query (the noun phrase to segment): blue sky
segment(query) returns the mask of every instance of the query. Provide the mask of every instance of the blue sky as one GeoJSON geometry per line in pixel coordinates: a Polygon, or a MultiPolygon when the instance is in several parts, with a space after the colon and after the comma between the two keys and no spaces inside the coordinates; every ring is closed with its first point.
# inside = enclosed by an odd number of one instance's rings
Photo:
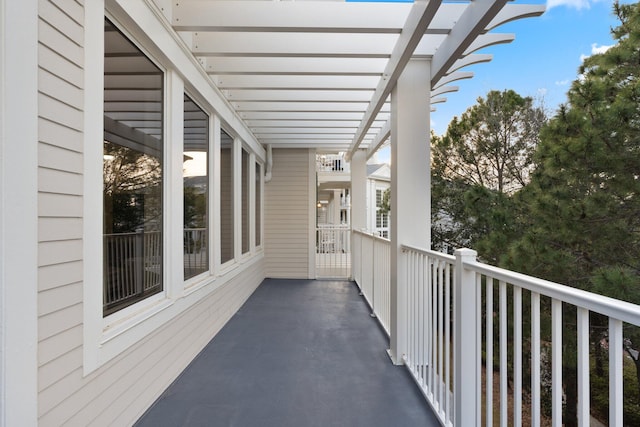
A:
{"type": "MultiPolygon", "coordinates": [[[[432,129],[438,134],[444,133],[453,116],[459,116],[469,107],[473,105],[479,96],[484,96],[491,90],[513,89],[521,95],[542,98],[546,107],[553,112],[558,105],[566,101],[566,93],[572,81],[576,79],[582,58],[613,44],[610,29],[618,24],[612,13],[612,0],[548,0],[546,13],[540,17],[520,20],[499,27],[493,32],[514,33],[516,38],[512,43],[483,49],[480,53],[490,53],[494,55],[492,62],[472,66],[465,69],[474,72],[474,78],[454,83],[461,88],[457,93],[447,94],[448,102],[436,105],[437,111],[432,114],[432,129]]],[[[518,0],[517,3],[544,3],[544,1],[526,1],[518,0]]]]}
{"type": "MultiPolygon", "coordinates": [[[[458,116],[475,103],[478,97],[485,96],[491,90],[514,89],[519,95],[543,99],[545,105],[551,115],[559,105],[566,101],[566,93],[572,81],[576,79],[582,58],[613,44],[610,28],[617,26],[617,21],[612,12],[613,0],[525,0],[517,0],[513,3],[534,4],[547,4],[547,11],[540,17],[523,19],[495,28],[493,32],[514,33],[516,38],[512,43],[490,47],[477,52],[493,54],[493,61],[468,67],[462,70],[475,72],[473,78],[453,83],[460,88],[458,92],[445,94],[447,102],[435,105],[437,109],[432,115],[431,128],[438,134],[443,134],[452,118],[458,116]]],[[[380,153],[379,161],[388,161],[388,148],[380,153]]]]}

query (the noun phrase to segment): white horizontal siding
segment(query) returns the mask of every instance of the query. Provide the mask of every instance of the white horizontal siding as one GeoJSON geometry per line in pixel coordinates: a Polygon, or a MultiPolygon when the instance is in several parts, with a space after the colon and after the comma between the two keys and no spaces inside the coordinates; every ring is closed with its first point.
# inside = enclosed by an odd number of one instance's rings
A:
{"type": "MultiPolygon", "coordinates": [[[[227,273],[234,278],[220,277],[216,279],[218,288],[212,292],[206,287],[193,293],[203,295],[200,301],[88,375],[83,375],[84,317],[83,292],[83,241],[84,151],[84,59],[83,0],[40,0],[39,48],[38,140],[38,317],[38,416],[40,425],[130,425],[141,415],[234,314],[265,277],[263,259],[252,260],[227,273]]],[[[174,307],[184,303],[177,300],[174,307]]]]}
{"type": "Polygon", "coordinates": [[[313,226],[309,221],[309,211],[311,204],[315,204],[315,194],[310,194],[309,185],[309,174],[314,174],[315,170],[310,170],[309,149],[273,149],[273,161],[272,180],[265,184],[265,243],[266,273],[268,277],[285,278],[308,278],[310,269],[309,262],[309,227],[313,226]]]}

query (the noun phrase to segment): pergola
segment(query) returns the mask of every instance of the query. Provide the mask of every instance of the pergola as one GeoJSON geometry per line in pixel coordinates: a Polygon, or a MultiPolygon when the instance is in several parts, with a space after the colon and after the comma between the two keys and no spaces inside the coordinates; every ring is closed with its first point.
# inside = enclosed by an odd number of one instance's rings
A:
{"type": "MultiPolygon", "coordinates": [[[[478,53],[483,47],[514,41],[514,35],[490,32],[500,25],[515,19],[540,15],[545,10],[543,5],[507,4],[506,0],[477,0],[470,2],[417,1],[413,3],[379,3],[328,1],[305,1],[153,0],[159,10],[182,39],[184,48],[188,50],[249,130],[248,134],[266,147],[283,148],[314,148],[325,151],[346,151],[349,158],[358,149],[367,149],[367,158],[389,139],[392,127],[390,94],[410,61],[427,63],[429,68],[419,78],[427,82],[420,95],[428,108],[422,118],[426,121],[434,105],[446,101],[445,93],[459,90],[454,81],[473,77],[473,73],[463,69],[469,65],[490,61],[493,55],[478,53]]],[[[106,81],[105,99],[109,99],[110,82],[106,81]]],[[[141,98],[143,94],[129,91],[127,96],[141,98]]],[[[136,122],[133,110],[127,120],[136,122]]]]}

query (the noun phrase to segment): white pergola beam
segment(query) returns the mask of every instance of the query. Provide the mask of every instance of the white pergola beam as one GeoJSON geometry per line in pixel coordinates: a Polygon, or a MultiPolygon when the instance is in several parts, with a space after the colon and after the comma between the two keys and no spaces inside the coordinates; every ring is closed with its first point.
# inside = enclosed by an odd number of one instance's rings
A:
{"type": "Polygon", "coordinates": [[[481,49],[491,46],[499,44],[504,44],[512,42],[515,38],[515,34],[505,33],[487,33],[479,36],[475,39],[463,53],[464,56],[471,54],[481,49]]]}
{"type": "Polygon", "coordinates": [[[440,79],[437,84],[432,89],[435,90],[445,85],[454,81],[473,78],[474,72],[455,72],[447,75],[440,79]]]}
{"type": "Polygon", "coordinates": [[[289,57],[276,58],[272,57],[201,57],[200,60],[208,74],[266,75],[275,74],[287,76],[292,75],[309,75],[313,76],[324,75],[362,76],[375,76],[379,78],[384,71],[387,63],[387,58],[318,58],[307,57],[303,58],[289,57]]]}
{"type": "Polygon", "coordinates": [[[486,31],[490,31],[499,26],[517,19],[521,19],[540,16],[545,12],[546,8],[545,4],[507,4],[491,21],[486,27],[486,31]]]}
{"type": "Polygon", "coordinates": [[[386,68],[384,74],[372,98],[361,125],[349,148],[347,159],[357,150],[365,135],[367,130],[386,101],[391,91],[395,86],[398,79],[411,57],[415,49],[439,8],[442,0],[433,0],[426,2],[420,1],[414,3],[408,18],[395,46],[386,68]]]}
{"type": "Polygon", "coordinates": [[[391,122],[389,119],[380,130],[371,143],[367,151],[366,159],[370,159],[385,143],[389,138],[391,134],[391,122]]]}
{"type": "Polygon", "coordinates": [[[431,86],[433,87],[438,81],[443,76],[449,71],[449,69],[472,43],[476,37],[485,31],[485,27],[491,22],[505,5],[507,0],[474,0],[464,11],[460,18],[453,27],[450,33],[440,46],[432,61],[432,65],[431,86]]]}
{"type": "Polygon", "coordinates": [[[220,89],[288,89],[303,90],[308,89],[343,90],[369,90],[373,92],[378,84],[379,76],[350,76],[328,75],[313,76],[307,75],[211,75],[212,79],[220,89]]]}
{"type": "Polygon", "coordinates": [[[398,34],[369,34],[365,35],[349,33],[341,34],[309,33],[241,33],[219,32],[194,33],[192,49],[195,55],[202,56],[227,56],[284,57],[334,57],[347,56],[353,58],[387,58],[398,38],[398,34]]]}
{"type": "Polygon", "coordinates": [[[373,91],[323,90],[283,90],[279,89],[275,90],[269,89],[234,89],[223,91],[229,101],[260,101],[279,102],[283,101],[316,102],[320,101],[325,102],[368,102],[371,98],[373,91]]]}
{"type": "MultiPolygon", "coordinates": [[[[312,128],[319,127],[342,128],[352,128],[356,131],[360,123],[360,120],[275,120],[266,120],[255,119],[245,121],[252,130],[258,129],[281,128],[312,128]]],[[[371,128],[375,128],[379,129],[384,126],[385,122],[383,121],[377,121],[372,124],[371,128]]]]}
{"type": "Polygon", "coordinates": [[[446,86],[441,86],[437,89],[433,90],[431,93],[431,98],[433,99],[438,96],[447,93],[456,92],[459,90],[459,86],[452,86],[448,85],[446,86]]]}
{"type": "Polygon", "coordinates": [[[450,67],[448,73],[452,73],[462,68],[472,65],[476,64],[489,62],[493,59],[493,55],[489,54],[470,54],[454,62],[450,67]]]}

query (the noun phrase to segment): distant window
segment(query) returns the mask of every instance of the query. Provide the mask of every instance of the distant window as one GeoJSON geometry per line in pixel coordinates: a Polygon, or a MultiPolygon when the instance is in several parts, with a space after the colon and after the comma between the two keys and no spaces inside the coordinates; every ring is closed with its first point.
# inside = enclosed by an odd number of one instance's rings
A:
{"type": "Polygon", "coordinates": [[[261,199],[262,187],[261,189],[262,181],[261,177],[262,175],[262,168],[261,164],[257,163],[255,165],[255,245],[260,247],[261,243],[261,218],[262,220],[261,211],[261,199]]]}
{"type": "Polygon", "coordinates": [[[207,271],[209,267],[209,235],[208,216],[209,194],[209,176],[208,172],[209,158],[209,141],[208,116],[190,97],[184,94],[184,138],[183,169],[184,219],[183,243],[184,251],[183,259],[185,280],[207,271]]]}
{"type": "Polygon", "coordinates": [[[103,276],[103,315],[108,315],[154,294],[161,292],[163,288],[163,128],[164,76],[161,70],[108,20],[104,22],[104,118],[103,165],[103,243],[104,247],[103,276]]]}
{"type": "Polygon", "coordinates": [[[242,176],[241,180],[242,222],[242,254],[249,252],[250,248],[250,223],[249,219],[250,199],[250,182],[249,178],[250,170],[250,157],[248,152],[243,149],[242,151],[241,176],[242,176]]]}
{"type": "Polygon", "coordinates": [[[220,198],[221,210],[220,217],[221,257],[221,263],[224,263],[234,258],[234,211],[233,207],[234,203],[233,158],[233,138],[223,130],[221,130],[220,169],[221,190],[220,198]]]}

